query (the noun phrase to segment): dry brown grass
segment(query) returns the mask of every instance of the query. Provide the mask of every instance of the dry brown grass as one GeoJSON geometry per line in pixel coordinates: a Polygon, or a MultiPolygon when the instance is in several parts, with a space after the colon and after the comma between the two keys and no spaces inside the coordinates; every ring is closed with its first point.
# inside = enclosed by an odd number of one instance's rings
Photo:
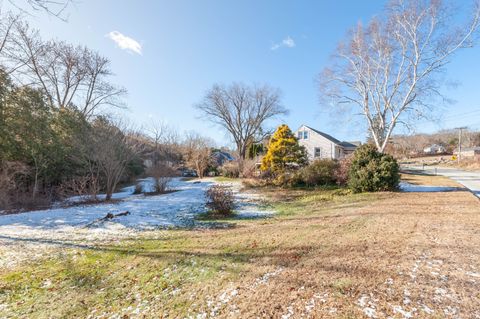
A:
{"type": "MultiPolygon", "coordinates": [[[[375,201],[365,205],[335,205],[326,209],[313,203],[307,207],[319,211],[300,216],[291,214],[288,218],[260,225],[254,224],[239,230],[227,230],[214,239],[214,245],[236,245],[245,249],[251,248],[257,254],[250,261],[253,268],[234,284],[239,292],[233,303],[240,311],[238,317],[252,317],[257,316],[278,317],[291,311],[297,319],[303,314],[308,317],[361,317],[370,305],[378,317],[403,318],[401,311],[412,312],[415,317],[431,317],[430,308],[437,317],[445,318],[445,312],[459,315],[465,318],[472,318],[479,315],[480,304],[478,287],[480,242],[477,232],[480,226],[479,203],[471,194],[464,192],[453,193],[405,194],[379,194],[375,201]],[[280,270],[279,274],[271,277],[267,284],[259,286],[254,289],[248,289],[262,273],[269,272],[273,273],[280,270]],[[313,303],[315,307],[307,310],[313,303]]],[[[223,315],[230,317],[230,310],[227,306],[223,315]]]]}
{"type": "Polygon", "coordinates": [[[457,167],[465,170],[474,171],[479,171],[480,169],[480,157],[477,157],[473,158],[462,158],[460,162],[454,162],[450,163],[450,166],[457,167]]]}
{"type": "MultiPolygon", "coordinates": [[[[433,193],[389,193],[331,196],[319,191],[276,191],[269,189],[265,196],[274,200],[276,207],[281,213],[278,217],[259,221],[238,221],[235,228],[219,230],[187,231],[167,232],[161,240],[131,241],[123,243],[129,259],[122,254],[108,259],[108,268],[102,279],[101,287],[121,296],[122,287],[126,285],[128,302],[137,289],[143,299],[152,301],[143,314],[147,317],[182,317],[204,313],[224,318],[279,318],[290,313],[292,318],[360,318],[371,312],[377,317],[406,318],[409,312],[416,318],[475,318],[480,316],[479,286],[480,280],[480,202],[467,192],[433,193]],[[181,289],[174,295],[169,287],[156,290],[151,287],[151,280],[138,279],[140,270],[144,277],[157,279],[167,268],[176,269],[163,263],[171,260],[181,269],[182,265],[190,266],[176,287],[181,289]],[[202,268],[212,272],[213,276],[188,281],[202,268]],[[110,279],[119,277],[117,284],[110,279]],[[143,283],[138,287],[132,283],[143,283]]],[[[56,304],[68,307],[78,295],[82,295],[82,308],[73,315],[84,316],[93,310],[112,312],[110,299],[90,299],[81,286],[72,291],[69,283],[63,291],[53,278],[57,291],[50,291],[49,299],[54,296],[56,304]]],[[[35,305],[34,315],[52,313],[51,305],[47,302],[35,305]]],[[[18,277],[0,271],[0,281],[22,278],[29,271],[18,269],[18,277]]],[[[12,284],[3,282],[0,292],[12,293],[12,284]]],[[[42,278],[41,267],[33,271],[42,278]]],[[[27,298],[42,298],[30,292],[27,298]]]]}
{"type": "Polygon", "coordinates": [[[472,171],[476,171],[480,170],[480,157],[466,157],[462,158],[460,162],[454,159],[449,155],[436,155],[434,156],[429,156],[413,158],[402,160],[399,162],[405,162],[409,164],[422,165],[422,164],[429,165],[435,165],[451,167],[472,171]]]}

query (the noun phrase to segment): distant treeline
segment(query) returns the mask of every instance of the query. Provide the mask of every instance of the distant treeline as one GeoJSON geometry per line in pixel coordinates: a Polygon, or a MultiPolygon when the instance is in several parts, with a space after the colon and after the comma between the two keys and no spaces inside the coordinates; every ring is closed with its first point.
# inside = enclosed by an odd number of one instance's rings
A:
{"type": "MultiPolygon", "coordinates": [[[[458,130],[452,129],[450,130],[444,130],[430,134],[397,135],[396,135],[391,138],[387,151],[387,152],[399,157],[408,157],[420,155],[424,154],[424,149],[433,145],[438,145],[443,147],[446,154],[451,154],[458,148],[459,140],[459,134],[458,130]]],[[[480,146],[480,131],[472,130],[462,130],[462,148],[480,146]]]]}

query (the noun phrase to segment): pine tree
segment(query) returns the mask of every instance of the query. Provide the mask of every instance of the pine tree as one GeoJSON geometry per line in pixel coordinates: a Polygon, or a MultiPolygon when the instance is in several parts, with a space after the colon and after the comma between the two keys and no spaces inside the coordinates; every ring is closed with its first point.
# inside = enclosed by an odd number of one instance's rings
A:
{"type": "Polygon", "coordinates": [[[304,166],[307,162],[307,154],[305,148],[299,144],[297,139],[287,125],[284,124],[279,126],[270,140],[267,153],[263,158],[261,168],[264,171],[270,170],[272,173],[277,174],[285,172],[289,166],[304,166]]]}

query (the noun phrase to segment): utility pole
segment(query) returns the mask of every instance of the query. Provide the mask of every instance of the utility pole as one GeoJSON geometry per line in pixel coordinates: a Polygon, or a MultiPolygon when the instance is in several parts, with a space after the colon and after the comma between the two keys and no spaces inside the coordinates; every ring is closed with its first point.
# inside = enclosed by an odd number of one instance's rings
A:
{"type": "Polygon", "coordinates": [[[457,162],[459,163],[460,162],[461,152],[461,147],[462,131],[468,128],[466,127],[458,127],[454,129],[460,130],[459,131],[458,146],[457,162]]]}

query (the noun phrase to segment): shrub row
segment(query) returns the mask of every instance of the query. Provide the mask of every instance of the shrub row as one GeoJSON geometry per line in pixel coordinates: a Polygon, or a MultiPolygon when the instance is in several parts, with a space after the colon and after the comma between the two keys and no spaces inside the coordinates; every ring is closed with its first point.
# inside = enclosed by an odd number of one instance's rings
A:
{"type": "Polygon", "coordinates": [[[357,149],[353,155],[338,161],[327,159],[319,159],[314,161],[308,165],[295,171],[287,171],[281,174],[277,174],[272,180],[273,184],[280,186],[306,186],[310,187],[315,186],[327,186],[332,185],[347,186],[354,192],[392,191],[397,189],[400,178],[398,164],[392,156],[378,152],[374,146],[370,145],[363,145],[357,149]]]}

